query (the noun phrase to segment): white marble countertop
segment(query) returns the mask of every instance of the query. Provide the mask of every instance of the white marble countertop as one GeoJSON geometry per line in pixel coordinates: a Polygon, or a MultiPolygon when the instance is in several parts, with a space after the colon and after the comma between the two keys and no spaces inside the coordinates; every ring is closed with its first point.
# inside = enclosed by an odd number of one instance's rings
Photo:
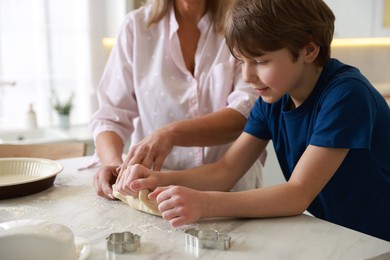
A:
{"type": "Polygon", "coordinates": [[[261,219],[211,219],[174,229],[170,227],[169,223],[161,218],[137,211],[118,201],[109,201],[96,195],[91,181],[96,169],[80,171],[76,170],[89,162],[90,157],[84,157],[58,161],[64,166],[64,170],[57,177],[52,187],[42,192],[29,196],[6,200],[0,200],[0,222],[22,219],[33,219],[50,221],[62,224],[71,228],[75,235],[87,239],[91,245],[91,252],[88,259],[95,260],[106,259],[106,238],[110,233],[130,231],[141,236],[141,245],[137,252],[120,256],[114,259],[189,259],[193,258],[210,259],[339,259],[390,259],[390,243],[307,215],[301,215],[296,217],[261,219]],[[214,229],[224,233],[229,233],[231,237],[231,248],[225,251],[208,249],[202,249],[198,252],[185,250],[185,230],[192,227],[204,229],[214,229]]]}

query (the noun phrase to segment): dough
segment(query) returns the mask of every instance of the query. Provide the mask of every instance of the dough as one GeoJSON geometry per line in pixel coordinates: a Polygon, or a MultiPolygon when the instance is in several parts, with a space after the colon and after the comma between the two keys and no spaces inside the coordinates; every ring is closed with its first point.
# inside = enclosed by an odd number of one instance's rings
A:
{"type": "Polygon", "coordinates": [[[150,191],[146,189],[140,191],[139,194],[138,198],[130,195],[124,195],[115,190],[113,185],[113,196],[118,199],[127,204],[132,208],[148,213],[154,215],[160,216],[162,215],[160,211],[158,209],[158,204],[156,200],[150,200],[148,197],[148,193],[149,195],[150,191]]]}

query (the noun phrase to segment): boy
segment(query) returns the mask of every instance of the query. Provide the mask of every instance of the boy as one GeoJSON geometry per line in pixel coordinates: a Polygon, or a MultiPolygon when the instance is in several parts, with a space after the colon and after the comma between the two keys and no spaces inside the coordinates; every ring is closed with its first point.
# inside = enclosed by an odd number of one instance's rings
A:
{"type": "Polygon", "coordinates": [[[237,0],[232,11],[232,17],[226,33],[226,40],[234,56],[241,61],[244,79],[254,87],[261,97],[255,105],[242,135],[218,162],[185,171],[165,173],[153,172],[138,165],[130,167],[118,179],[116,189],[121,193],[134,195],[141,189],[156,189],[149,195],[150,199],[157,199],[163,218],[170,221],[171,226],[175,227],[209,217],[273,217],[298,215],[307,210],[316,217],[390,241],[390,110],[384,99],[357,69],[330,58],[330,49],[334,28],[334,14],[322,0],[237,0]],[[284,175],[287,182],[279,185],[241,192],[219,192],[229,190],[257,158],[271,139],[284,175]],[[181,185],[164,187],[168,185],[181,185]]]}

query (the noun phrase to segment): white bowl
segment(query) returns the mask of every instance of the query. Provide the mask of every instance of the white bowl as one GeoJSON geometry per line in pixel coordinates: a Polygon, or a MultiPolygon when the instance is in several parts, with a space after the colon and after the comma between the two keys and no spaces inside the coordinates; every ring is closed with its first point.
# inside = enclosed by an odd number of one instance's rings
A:
{"type": "MultiPolygon", "coordinates": [[[[20,220],[0,223],[0,259],[36,260],[70,260],[81,259],[80,251],[75,243],[75,238],[73,232],[67,227],[60,224],[37,220],[23,219],[25,220],[20,220]]],[[[89,246],[87,243],[83,246],[89,246]]]]}
{"type": "Polygon", "coordinates": [[[57,174],[63,170],[63,166],[57,162],[52,160],[39,158],[0,158],[0,199],[6,199],[28,195],[41,191],[48,188],[52,185],[57,174]]]}

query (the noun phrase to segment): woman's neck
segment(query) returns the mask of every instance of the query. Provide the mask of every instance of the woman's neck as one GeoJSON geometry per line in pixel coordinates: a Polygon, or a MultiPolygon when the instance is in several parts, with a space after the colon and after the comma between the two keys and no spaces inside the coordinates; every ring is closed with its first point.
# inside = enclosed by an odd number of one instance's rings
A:
{"type": "Polygon", "coordinates": [[[205,13],[206,11],[206,0],[176,0],[174,1],[175,7],[175,12],[176,18],[179,23],[179,24],[184,21],[192,23],[196,25],[205,13]]]}

